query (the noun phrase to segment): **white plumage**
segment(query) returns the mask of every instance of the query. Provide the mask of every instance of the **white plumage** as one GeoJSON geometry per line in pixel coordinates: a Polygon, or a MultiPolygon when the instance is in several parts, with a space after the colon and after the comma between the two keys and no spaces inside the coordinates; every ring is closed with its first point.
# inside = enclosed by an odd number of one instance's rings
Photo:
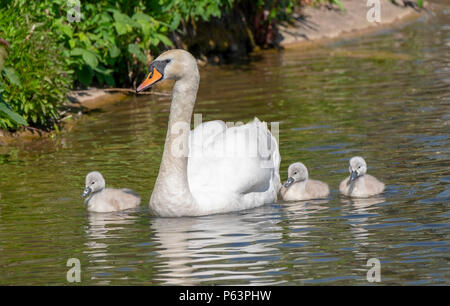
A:
{"type": "Polygon", "coordinates": [[[188,161],[188,181],[191,192],[199,207],[202,214],[233,211],[251,208],[275,202],[277,191],[280,185],[279,171],[280,159],[277,142],[269,131],[265,122],[260,122],[256,117],[254,121],[241,126],[227,128],[223,121],[211,121],[198,126],[190,133],[190,153],[188,161]]]}
{"type": "Polygon", "coordinates": [[[275,202],[280,184],[279,170],[280,160],[277,141],[267,128],[267,124],[256,119],[248,124],[228,128],[223,121],[213,121],[204,123],[189,131],[193,111],[199,82],[199,75],[196,60],[191,54],[183,50],[171,50],[160,55],[150,66],[150,73],[146,80],[138,87],[138,91],[144,90],[153,84],[164,79],[171,79],[175,80],[169,118],[168,128],[159,172],[149,204],[150,210],[154,215],[170,217],[194,216],[229,212],[252,208],[275,202]]]}

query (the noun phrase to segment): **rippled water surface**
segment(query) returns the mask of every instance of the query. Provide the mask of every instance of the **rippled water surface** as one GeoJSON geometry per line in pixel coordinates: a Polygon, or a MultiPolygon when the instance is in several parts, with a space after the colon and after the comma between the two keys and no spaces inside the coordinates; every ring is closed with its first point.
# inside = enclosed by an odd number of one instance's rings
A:
{"type": "Polygon", "coordinates": [[[67,259],[77,257],[82,263],[82,285],[127,284],[157,285],[162,284],[341,284],[366,285],[367,262],[370,257],[381,260],[381,284],[450,284],[449,246],[450,158],[450,106],[449,101],[450,71],[450,13],[448,7],[432,18],[422,17],[419,21],[377,34],[306,50],[269,51],[244,64],[203,69],[195,113],[201,113],[204,120],[249,121],[255,116],[269,122],[280,122],[281,177],[285,180],[288,164],[301,160],[309,167],[310,177],[326,181],[332,189],[329,199],[296,203],[276,203],[252,210],[222,215],[171,219],[150,217],[147,205],[158,170],[167,123],[169,98],[148,96],[130,99],[82,117],[71,132],[65,132],[54,139],[2,150],[0,157],[0,284],[66,284],[67,259]],[[109,186],[134,188],[143,198],[143,205],[136,210],[110,214],[87,213],[81,198],[85,175],[92,170],[102,171],[109,186]],[[363,155],[368,162],[369,172],[387,183],[387,192],[376,198],[353,200],[338,195],[338,183],[347,175],[348,159],[354,155],[363,155]]]}

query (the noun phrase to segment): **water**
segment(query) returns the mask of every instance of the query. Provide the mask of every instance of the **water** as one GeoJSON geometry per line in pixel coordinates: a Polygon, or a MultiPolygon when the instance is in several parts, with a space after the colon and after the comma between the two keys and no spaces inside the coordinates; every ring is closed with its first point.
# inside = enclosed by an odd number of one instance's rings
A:
{"type": "Polygon", "coordinates": [[[67,259],[79,258],[82,268],[82,285],[240,284],[265,285],[337,284],[366,285],[367,259],[378,258],[381,262],[381,285],[449,284],[450,120],[449,94],[450,74],[450,12],[448,7],[433,18],[424,18],[412,24],[381,33],[308,50],[269,51],[245,63],[203,70],[195,113],[201,113],[204,120],[249,121],[255,116],[269,122],[280,122],[281,177],[285,180],[288,164],[301,160],[309,167],[310,177],[327,181],[332,189],[329,199],[299,203],[279,203],[248,211],[202,217],[169,219],[149,217],[147,205],[158,170],[167,123],[169,100],[164,97],[144,97],[134,98],[83,117],[71,131],[50,139],[10,148],[1,148],[0,163],[0,284],[66,284],[67,259]],[[81,198],[85,175],[94,169],[103,173],[109,186],[134,188],[143,198],[143,204],[138,210],[109,214],[87,213],[81,198]],[[380,197],[363,200],[350,200],[338,194],[338,183],[347,175],[348,159],[354,155],[363,155],[368,162],[369,172],[387,183],[387,191],[380,197]]]}

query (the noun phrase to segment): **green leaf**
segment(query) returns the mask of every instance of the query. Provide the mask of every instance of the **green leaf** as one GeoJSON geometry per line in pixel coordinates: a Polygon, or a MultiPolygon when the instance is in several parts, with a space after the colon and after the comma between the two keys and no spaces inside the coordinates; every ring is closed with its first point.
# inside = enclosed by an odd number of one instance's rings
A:
{"type": "Polygon", "coordinates": [[[173,46],[173,44],[169,39],[167,36],[157,33],[155,33],[155,36],[162,42],[166,45],[169,46],[173,46]]]}
{"type": "Polygon", "coordinates": [[[118,35],[122,35],[127,33],[127,29],[126,24],[120,22],[116,22],[115,21],[114,26],[116,29],[118,35]]]}
{"type": "Polygon", "coordinates": [[[73,56],[79,56],[83,54],[85,50],[81,48],[74,48],[74,49],[70,51],[70,54],[73,56]]]}
{"type": "Polygon", "coordinates": [[[115,45],[110,45],[109,50],[110,56],[113,58],[115,58],[119,56],[120,54],[120,49],[115,45]]]}
{"type": "Polygon", "coordinates": [[[80,48],[75,48],[69,53],[73,56],[79,56],[81,55],[85,63],[91,67],[93,69],[97,67],[99,62],[98,61],[96,54],[88,50],[80,48]]]}
{"type": "Polygon", "coordinates": [[[20,87],[22,86],[19,78],[14,68],[10,67],[7,67],[3,69],[5,76],[9,81],[11,83],[15,85],[20,87]]]}
{"type": "Polygon", "coordinates": [[[78,79],[83,85],[88,86],[91,84],[94,73],[92,69],[88,66],[87,65],[83,65],[82,69],[77,71],[77,77],[78,79]]]}
{"type": "Polygon", "coordinates": [[[12,110],[8,103],[7,103],[0,98],[0,111],[6,114],[9,118],[15,122],[20,125],[28,125],[27,121],[21,116],[12,110]]]}
{"type": "Polygon", "coordinates": [[[138,21],[150,22],[152,21],[152,17],[146,14],[141,12],[138,12],[134,14],[132,18],[133,20],[138,21]]]}
{"type": "Polygon", "coordinates": [[[69,41],[69,45],[71,49],[75,48],[76,43],[74,39],[70,39],[69,41]]]}
{"type": "Polygon", "coordinates": [[[336,4],[339,8],[341,11],[345,11],[345,8],[341,0],[332,0],[332,3],[336,4]]]}
{"type": "Polygon", "coordinates": [[[85,45],[90,46],[91,46],[91,42],[89,38],[89,36],[82,32],[81,32],[79,33],[78,34],[79,40],[85,44],[85,45]]]}
{"type": "Polygon", "coordinates": [[[107,69],[104,67],[100,65],[93,70],[95,71],[102,74],[103,75],[111,75],[113,73],[113,69],[107,69]]]}
{"type": "Polygon", "coordinates": [[[114,25],[119,36],[127,33],[131,31],[133,23],[132,19],[128,16],[117,11],[114,11],[113,15],[114,19],[115,20],[114,25]]]}
{"type": "Polygon", "coordinates": [[[180,23],[181,19],[180,15],[176,12],[175,13],[173,17],[172,21],[169,27],[169,31],[173,31],[178,28],[178,27],[180,23]]]}
{"type": "Polygon", "coordinates": [[[63,23],[63,17],[62,17],[58,19],[54,22],[55,27],[67,36],[71,38],[73,35],[73,30],[71,26],[63,23]]]}
{"type": "Polygon", "coordinates": [[[141,50],[140,46],[136,44],[129,44],[128,47],[128,51],[136,56],[142,63],[146,64],[146,57],[144,53],[141,50]]]}
{"type": "Polygon", "coordinates": [[[82,55],[83,60],[85,61],[87,65],[88,65],[93,69],[97,67],[98,65],[98,60],[95,54],[92,52],[85,50],[84,51],[82,55]]]}

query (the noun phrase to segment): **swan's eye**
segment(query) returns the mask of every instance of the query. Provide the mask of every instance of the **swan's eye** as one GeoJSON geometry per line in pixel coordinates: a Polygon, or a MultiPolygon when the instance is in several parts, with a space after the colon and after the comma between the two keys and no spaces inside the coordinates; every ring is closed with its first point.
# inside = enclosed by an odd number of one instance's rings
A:
{"type": "Polygon", "coordinates": [[[297,172],[294,172],[294,174],[297,174],[297,172]]]}
{"type": "Polygon", "coordinates": [[[163,61],[166,63],[166,64],[170,62],[172,60],[169,59],[167,59],[163,61]]]}
{"type": "Polygon", "coordinates": [[[91,185],[92,185],[96,182],[92,182],[91,185]]]}

